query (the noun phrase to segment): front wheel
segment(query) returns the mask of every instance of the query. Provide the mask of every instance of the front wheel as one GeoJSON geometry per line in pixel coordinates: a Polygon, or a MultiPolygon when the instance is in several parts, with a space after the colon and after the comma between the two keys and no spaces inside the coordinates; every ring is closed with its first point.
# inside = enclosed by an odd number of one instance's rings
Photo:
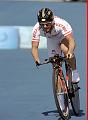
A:
{"type": "MultiPolygon", "coordinates": [[[[66,91],[62,89],[64,88],[60,86],[60,81],[59,83],[59,87],[58,84],[58,70],[59,69],[53,71],[53,77],[52,81],[53,87],[53,91],[55,102],[57,109],[57,110],[59,114],[63,120],[68,120],[69,118],[69,104],[68,95],[66,91]]],[[[65,86],[63,87],[66,87],[65,82],[64,83],[65,86]]]]}

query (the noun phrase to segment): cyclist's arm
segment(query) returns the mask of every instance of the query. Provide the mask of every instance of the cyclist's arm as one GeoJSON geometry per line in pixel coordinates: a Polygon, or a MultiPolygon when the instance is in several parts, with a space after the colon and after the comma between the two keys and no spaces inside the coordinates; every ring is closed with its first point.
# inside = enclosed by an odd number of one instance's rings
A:
{"type": "Polygon", "coordinates": [[[35,41],[32,41],[32,55],[34,59],[35,63],[37,61],[39,63],[40,63],[38,50],[39,42],[35,41]]]}

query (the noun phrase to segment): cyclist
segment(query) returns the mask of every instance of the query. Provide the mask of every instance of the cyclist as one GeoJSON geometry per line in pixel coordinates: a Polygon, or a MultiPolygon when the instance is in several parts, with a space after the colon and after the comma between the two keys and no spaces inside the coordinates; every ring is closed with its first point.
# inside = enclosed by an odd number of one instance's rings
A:
{"type": "Polygon", "coordinates": [[[62,55],[62,54],[68,58],[68,62],[70,65],[72,69],[72,81],[76,83],[78,83],[80,79],[79,76],[76,66],[76,59],[74,54],[74,50],[76,45],[73,35],[73,33],[72,28],[68,22],[61,18],[56,16],[54,16],[53,11],[48,8],[43,8],[39,10],[37,14],[38,21],[35,25],[32,32],[32,54],[35,62],[37,66],[40,64],[39,53],[38,54],[38,49],[40,38],[40,36],[43,36],[47,38],[47,45],[49,57],[54,56],[56,54],[62,55]]]}

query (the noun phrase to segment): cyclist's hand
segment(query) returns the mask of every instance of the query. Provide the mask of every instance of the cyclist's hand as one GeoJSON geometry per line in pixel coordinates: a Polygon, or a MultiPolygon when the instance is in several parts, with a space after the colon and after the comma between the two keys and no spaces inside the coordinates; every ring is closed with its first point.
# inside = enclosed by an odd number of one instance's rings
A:
{"type": "Polygon", "coordinates": [[[68,58],[69,59],[73,57],[73,54],[69,52],[66,54],[67,59],[68,58]]]}
{"type": "Polygon", "coordinates": [[[39,66],[41,64],[37,61],[35,62],[36,66],[39,66]]]}

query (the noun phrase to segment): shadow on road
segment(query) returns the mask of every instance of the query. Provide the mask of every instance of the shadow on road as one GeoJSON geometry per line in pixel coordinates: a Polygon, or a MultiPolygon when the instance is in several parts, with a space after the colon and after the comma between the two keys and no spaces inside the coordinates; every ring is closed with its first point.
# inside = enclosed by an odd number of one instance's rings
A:
{"type": "MultiPolygon", "coordinates": [[[[53,116],[60,117],[57,111],[58,110],[51,110],[53,111],[48,111],[41,113],[45,116],[53,116]]],[[[82,111],[84,110],[80,110],[80,113],[78,117],[84,116],[86,114],[82,111]]],[[[75,116],[74,112],[72,111],[74,110],[70,110],[70,114],[71,116],[75,116]]],[[[61,118],[57,119],[60,120],[61,120],[61,118]]]]}

